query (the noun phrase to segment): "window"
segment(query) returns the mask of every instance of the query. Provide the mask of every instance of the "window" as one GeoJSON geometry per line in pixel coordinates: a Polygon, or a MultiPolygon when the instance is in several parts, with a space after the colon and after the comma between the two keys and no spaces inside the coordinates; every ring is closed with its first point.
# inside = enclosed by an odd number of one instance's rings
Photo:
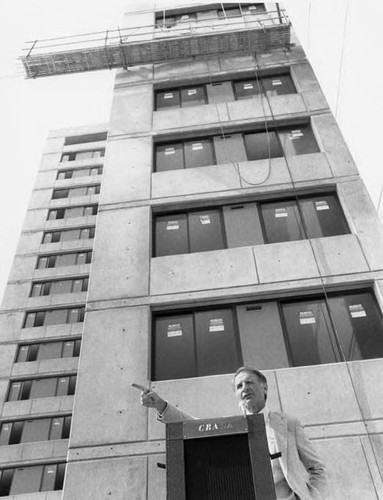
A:
{"type": "Polygon", "coordinates": [[[234,372],[241,363],[264,370],[368,359],[383,358],[383,317],[374,296],[370,290],[356,290],[344,292],[327,291],[326,298],[322,291],[308,296],[241,303],[212,308],[174,311],[154,315],[152,341],[152,380],[165,380],[234,372]]]}
{"type": "Polygon", "coordinates": [[[185,23],[195,21],[197,17],[195,12],[187,12],[179,14],[169,14],[164,11],[156,14],[155,25],[156,28],[166,28],[168,29],[173,27],[177,24],[181,23],[185,23]]]}
{"type": "Polygon", "coordinates": [[[216,157],[227,158],[229,149],[230,157],[226,162],[243,161],[242,153],[237,152],[241,149],[238,145],[238,137],[242,144],[248,161],[259,160],[278,157],[299,155],[319,152],[319,148],[312,130],[309,124],[299,124],[286,127],[271,127],[266,130],[258,130],[241,134],[234,134],[236,138],[235,147],[231,148],[231,135],[221,135],[202,139],[198,138],[191,140],[156,144],[155,149],[156,164],[155,168],[156,172],[213,165],[217,163],[216,157]]]}
{"type": "Polygon", "coordinates": [[[156,171],[162,171],[205,166],[216,164],[213,148],[213,144],[211,139],[196,139],[191,141],[186,141],[162,145],[158,145],[156,149],[156,171]]]}
{"type": "Polygon", "coordinates": [[[241,100],[264,95],[268,97],[296,93],[296,89],[292,80],[290,74],[277,74],[272,76],[263,76],[257,77],[255,74],[253,79],[239,80],[233,82],[234,86],[235,96],[237,100],[241,100]]]}
{"type": "Polygon", "coordinates": [[[26,493],[60,490],[63,488],[66,464],[64,463],[56,463],[58,464],[41,465],[4,469],[0,470],[0,496],[18,495],[26,493]]]}
{"type": "Polygon", "coordinates": [[[16,363],[23,362],[29,362],[60,358],[73,357],[78,357],[80,352],[81,343],[81,339],[71,339],[69,340],[45,342],[41,343],[23,344],[19,346],[17,354],[16,363]]]}
{"type": "Polygon", "coordinates": [[[56,397],[70,395],[74,394],[76,382],[76,375],[70,376],[51,377],[32,379],[11,381],[7,399],[7,401],[14,401],[34,399],[48,397],[56,397]]]}
{"type": "Polygon", "coordinates": [[[92,253],[90,250],[85,252],[67,253],[51,255],[42,256],[38,258],[36,269],[40,269],[62,267],[76,265],[80,265],[87,264],[91,263],[92,253]]]}
{"type": "Polygon", "coordinates": [[[27,312],[25,317],[24,328],[29,328],[33,327],[46,326],[60,324],[65,324],[72,323],[83,322],[84,318],[85,308],[83,307],[74,307],[76,308],[62,309],[57,309],[45,310],[33,312],[27,312]]]}
{"type": "Polygon", "coordinates": [[[87,206],[82,206],[76,207],[64,208],[49,210],[47,220],[57,220],[69,218],[73,218],[86,216],[97,215],[98,209],[98,205],[89,205],[87,206]]]}
{"type": "Polygon", "coordinates": [[[283,73],[276,72],[274,75],[260,76],[256,72],[249,78],[244,80],[222,81],[207,84],[187,86],[183,87],[157,90],[155,98],[156,104],[156,110],[172,108],[189,107],[187,106],[202,105],[208,103],[208,98],[215,104],[218,95],[213,94],[211,86],[224,86],[227,90],[221,96],[220,100],[223,102],[227,101],[248,99],[263,96],[272,97],[280,95],[292,94],[297,92],[289,72],[284,71],[283,73]]]}
{"type": "Polygon", "coordinates": [[[332,193],[321,193],[309,196],[292,197],[280,200],[229,205],[221,207],[201,209],[193,211],[157,215],[154,220],[154,256],[161,256],[215,250],[219,249],[272,243],[312,238],[335,236],[350,233],[349,229],[336,195],[332,193]]]}
{"type": "Polygon", "coordinates": [[[58,172],[57,176],[57,180],[62,180],[67,179],[84,177],[89,176],[101,175],[103,172],[103,167],[99,166],[95,167],[76,169],[62,170],[58,172]]]}
{"type": "Polygon", "coordinates": [[[156,91],[156,109],[180,107],[187,107],[206,103],[206,91],[204,85],[195,85],[197,86],[186,87],[184,88],[161,91],[156,91]]]}
{"type": "Polygon", "coordinates": [[[65,146],[69,145],[82,144],[92,142],[105,141],[107,138],[107,132],[102,132],[98,133],[88,134],[66,137],[65,140],[64,144],[65,146]]]}
{"type": "Polygon", "coordinates": [[[33,283],[31,290],[30,297],[34,297],[43,296],[53,295],[65,293],[69,293],[86,292],[88,288],[88,277],[80,278],[57,280],[41,282],[33,283]]]}
{"type": "Polygon", "coordinates": [[[215,310],[188,311],[176,314],[162,315],[155,318],[153,337],[153,363],[152,368],[153,380],[160,380],[184,378],[234,372],[242,363],[232,308],[220,308],[215,310]]]}
{"type": "Polygon", "coordinates": [[[57,416],[59,417],[47,418],[38,418],[27,420],[20,420],[8,422],[3,422],[0,426],[0,446],[17,444],[29,442],[45,441],[52,440],[67,439],[69,438],[71,423],[71,416],[57,416]]]}
{"type": "Polygon", "coordinates": [[[66,189],[54,189],[52,199],[59,199],[70,198],[78,196],[83,196],[96,194],[100,194],[100,184],[95,185],[77,187],[66,189]]]}
{"type": "Polygon", "coordinates": [[[86,239],[93,239],[95,232],[95,227],[84,227],[86,228],[72,229],[57,231],[49,232],[44,232],[43,239],[42,243],[54,243],[62,241],[72,241],[86,239]]]}
{"type": "Polygon", "coordinates": [[[61,158],[61,162],[74,161],[89,159],[101,158],[105,156],[105,149],[103,148],[101,149],[91,150],[87,151],[83,151],[64,153],[61,158]]]}

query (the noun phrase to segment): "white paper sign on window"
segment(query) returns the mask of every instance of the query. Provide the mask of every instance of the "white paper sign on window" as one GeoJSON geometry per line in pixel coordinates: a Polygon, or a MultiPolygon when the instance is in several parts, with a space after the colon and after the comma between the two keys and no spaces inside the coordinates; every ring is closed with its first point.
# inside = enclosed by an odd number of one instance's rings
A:
{"type": "Polygon", "coordinates": [[[199,218],[202,225],[206,225],[211,223],[211,220],[209,215],[200,215],[199,218]]]}
{"type": "Polygon", "coordinates": [[[327,201],[325,200],[320,200],[322,201],[317,201],[315,202],[315,206],[317,211],[325,210],[329,210],[330,208],[327,201]]]}
{"type": "Polygon", "coordinates": [[[316,322],[314,314],[312,311],[302,311],[300,312],[299,313],[299,320],[301,325],[306,324],[315,324],[316,322]]]}
{"type": "Polygon", "coordinates": [[[202,150],[203,148],[203,147],[202,143],[193,143],[192,148],[193,151],[198,150],[202,150]]]}
{"type": "Polygon", "coordinates": [[[180,322],[175,324],[169,324],[167,330],[167,336],[168,338],[173,337],[182,336],[183,333],[180,322]]]}
{"type": "Polygon", "coordinates": [[[165,93],[164,95],[164,99],[172,99],[174,97],[173,93],[165,93]]]}
{"type": "Polygon", "coordinates": [[[252,83],[244,83],[243,88],[245,90],[253,89],[254,87],[252,83]]]}
{"type": "Polygon", "coordinates": [[[275,218],[277,218],[288,217],[288,213],[286,208],[276,208],[275,211],[275,218]]]}
{"type": "Polygon", "coordinates": [[[354,305],[350,305],[349,307],[349,311],[352,318],[366,317],[366,312],[362,305],[363,304],[356,304],[354,305]]]}
{"type": "Polygon", "coordinates": [[[272,80],[272,84],[273,86],[277,86],[282,85],[282,81],[279,79],[274,79],[276,80],[272,80]]]}
{"type": "Polygon", "coordinates": [[[198,94],[197,93],[197,89],[188,89],[188,92],[187,92],[189,96],[192,95],[198,94]]]}
{"type": "Polygon", "coordinates": [[[218,318],[214,319],[210,319],[209,324],[209,332],[214,332],[223,331],[225,330],[223,318],[218,318]]]}
{"type": "Polygon", "coordinates": [[[165,155],[170,155],[175,154],[175,148],[173,147],[167,147],[169,148],[165,148],[165,155]]]}
{"type": "Polygon", "coordinates": [[[170,231],[173,230],[178,230],[179,228],[179,221],[177,220],[168,220],[166,226],[166,230],[170,231]]]}
{"type": "Polygon", "coordinates": [[[296,139],[302,137],[303,137],[303,132],[299,129],[295,130],[292,130],[290,134],[290,138],[292,139],[296,139]]]}

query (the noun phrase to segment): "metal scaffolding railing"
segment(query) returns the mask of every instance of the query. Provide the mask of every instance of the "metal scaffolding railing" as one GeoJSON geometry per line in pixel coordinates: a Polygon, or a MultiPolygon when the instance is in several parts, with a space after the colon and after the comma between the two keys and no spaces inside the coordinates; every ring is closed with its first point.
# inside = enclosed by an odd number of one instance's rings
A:
{"type": "Polygon", "coordinates": [[[107,31],[27,42],[20,59],[24,66],[27,78],[31,78],[88,71],[157,63],[197,56],[204,56],[243,52],[263,52],[273,48],[286,47],[290,41],[290,24],[283,9],[265,14],[250,14],[222,20],[212,20],[200,22],[180,22],[171,27],[153,25],[107,31]]]}

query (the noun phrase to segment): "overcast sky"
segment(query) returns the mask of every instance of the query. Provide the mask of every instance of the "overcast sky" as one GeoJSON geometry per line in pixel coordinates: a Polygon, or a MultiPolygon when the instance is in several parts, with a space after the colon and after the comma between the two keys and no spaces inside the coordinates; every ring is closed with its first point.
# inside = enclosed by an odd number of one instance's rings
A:
{"type": "MultiPolygon", "coordinates": [[[[0,192],[0,299],[9,272],[45,141],[49,130],[108,121],[113,87],[113,70],[29,80],[24,80],[21,65],[16,62],[25,41],[111,29],[115,29],[121,22],[123,12],[131,0],[0,0],[0,97],[1,122],[0,139],[2,154],[0,192]]],[[[383,170],[380,155],[380,125],[378,118],[382,111],[382,83],[380,26],[383,12],[381,0],[366,0],[361,4],[355,0],[289,0],[284,4],[289,7],[298,26],[302,41],[311,56],[334,111],[337,116],[376,205],[383,180],[383,170]]]]}

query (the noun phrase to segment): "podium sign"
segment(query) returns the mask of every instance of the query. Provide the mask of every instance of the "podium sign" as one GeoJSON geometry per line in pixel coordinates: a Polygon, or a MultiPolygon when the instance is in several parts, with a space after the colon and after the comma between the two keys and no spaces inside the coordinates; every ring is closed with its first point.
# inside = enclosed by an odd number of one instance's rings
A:
{"type": "Polygon", "coordinates": [[[167,424],[166,440],[167,456],[167,500],[276,500],[271,464],[263,414],[213,419],[193,420],[167,424]]]}

